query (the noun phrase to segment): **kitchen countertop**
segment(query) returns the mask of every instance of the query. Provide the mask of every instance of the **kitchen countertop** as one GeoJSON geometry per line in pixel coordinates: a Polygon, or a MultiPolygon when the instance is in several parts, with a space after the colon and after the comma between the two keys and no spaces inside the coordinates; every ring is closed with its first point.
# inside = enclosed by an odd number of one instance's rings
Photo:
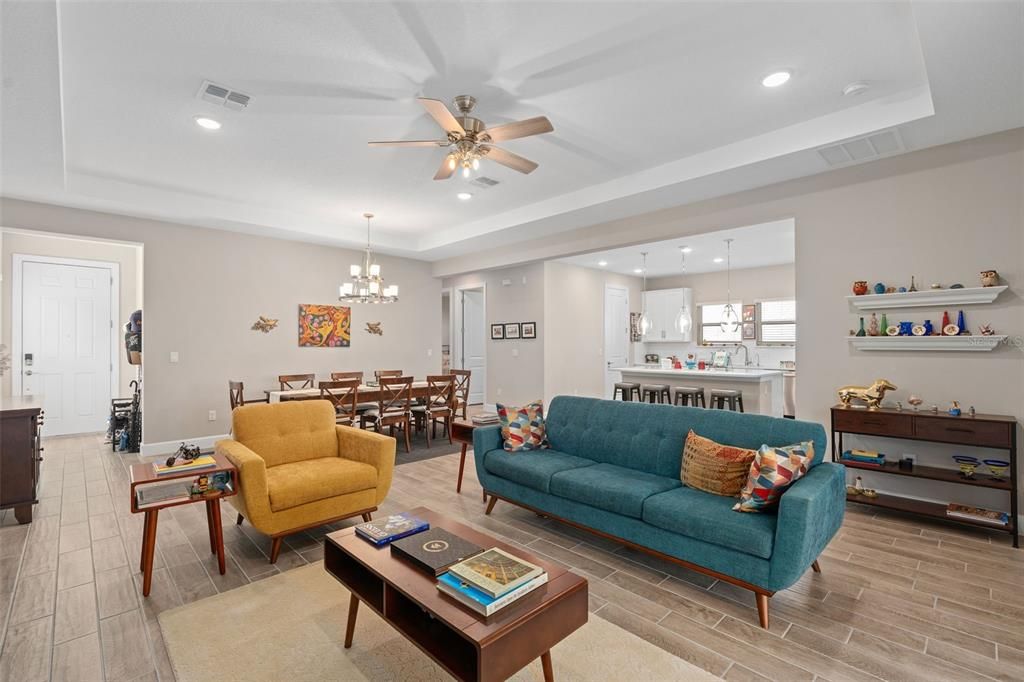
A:
{"type": "Polygon", "coordinates": [[[780,370],[741,367],[733,368],[724,368],[702,370],[696,369],[665,369],[650,367],[635,366],[631,367],[617,367],[611,369],[626,374],[635,374],[665,377],[674,377],[692,379],[706,378],[711,379],[757,382],[776,377],[782,377],[784,371],[780,370]]]}

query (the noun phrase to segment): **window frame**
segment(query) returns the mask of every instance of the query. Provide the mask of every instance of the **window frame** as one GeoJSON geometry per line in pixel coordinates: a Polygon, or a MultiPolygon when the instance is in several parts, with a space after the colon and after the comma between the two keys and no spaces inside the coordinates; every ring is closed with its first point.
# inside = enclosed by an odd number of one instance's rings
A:
{"type": "Polygon", "coordinates": [[[755,344],[760,347],[795,347],[797,335],[797,321],[795,312],[796,308],[796,301],[795,297],[766,299],[761,301],[757,301],[755,305],[755,329],[756,333],[755,344]],[[782,301],[792,301],[794,308],[794,315],[793,319],[764,321],[762,313],[762,303],[784,302],[782,301]],[[786,341],[782,342],[774,341],[763,341],[763,326],[770,326],[793,325],[794,328],[793,341],[786,341]]]}

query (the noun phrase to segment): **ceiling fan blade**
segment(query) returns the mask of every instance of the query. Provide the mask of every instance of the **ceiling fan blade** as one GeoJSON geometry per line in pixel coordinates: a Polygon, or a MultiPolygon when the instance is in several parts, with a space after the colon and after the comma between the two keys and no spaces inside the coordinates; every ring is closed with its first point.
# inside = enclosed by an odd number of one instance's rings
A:
{"type": "Polygon", "coordinates": [[[524,120],[505,124],[486,129],[485,132],[493,141],[497,142],[551,132],[555,129],[547,117],[540,116],[524,120]]]}
{"type": "Polygon", "coordinates": [[[440,126],[448,133],[453,133],[461,137],[465,135],[465,131],[443,102],[439,100],[427,98],[417,98],[421,104],[440,126]]]}
{"type": "Polygon", "coordinates": [[[456,170],[449,166],[448,157],[446,156],[442,161],[442,163],[435,175],[433,179],[436,180],[444,180],[450,178],[456,170]]]}
{"type": "Polygon", "coordinates": [[[448,140],[409,140],[407,141],[374,141],[368,142],[368,146],[388,146],[411,147],[444,147],[450,144],[448,140]]]}
{"type": "Polygon", "coordinates": [[[486,147],[487,153],[483,158],[492,160],[500,164],[522,173],[526,174],[530,173],[538,167],[538,164],[518,155],[496,147],[486,147]]]}

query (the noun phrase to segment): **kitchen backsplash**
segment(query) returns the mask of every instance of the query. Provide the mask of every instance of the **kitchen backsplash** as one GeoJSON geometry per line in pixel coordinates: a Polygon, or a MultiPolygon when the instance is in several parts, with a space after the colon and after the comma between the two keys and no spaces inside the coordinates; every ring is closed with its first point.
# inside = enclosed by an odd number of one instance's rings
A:
{"type": "MultiPolygon", "coordinates": [[[[731,363],[735,365],[742,365],[744,361],[744,352],[731,345],[727,346],[703,346],[693,343],[638,343],[634,344],[635,360],[636,364],[643,364],[645,354],[653,353],[665,358],[671,355],[676,355],[683,361],[688,353],[694,353],[699,360],[709,361],[712,353],[717,350],[728,350],[732,355],[731,363]]],[[[757,346],[755,342],[751,341],[745,343],[749,352],[750,363],[763,367],[775,369],[780,368],[780,361],[795,361],[795,347],[757,346]]]]}

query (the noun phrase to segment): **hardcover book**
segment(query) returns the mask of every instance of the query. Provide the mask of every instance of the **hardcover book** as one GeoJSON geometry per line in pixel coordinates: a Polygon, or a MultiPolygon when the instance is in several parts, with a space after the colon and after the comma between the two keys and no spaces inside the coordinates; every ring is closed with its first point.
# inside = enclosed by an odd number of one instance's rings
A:
{"type": "Polygon", "coordinates": [[[435,576],[445,572],[451,566],[482,551],[482,548],[455,535],[441,528],[431,528],[415,535],[392,542],[390,546],[392,554],[404,558],[423,570],[435,576]]]}
{"type": "Polygon", "coordinates": [[[523,584],[499,598],[494,598],[484,593],[456,577],[449,571],[439,576],[437,586],[438,590],[486,617],[507,606],[546,583],[548,579],[546,572],[523,584]]]}
{"type": "Polygon", "coordinates": [[[966,519],[1003,527],[1009,525],[1009,515],[1005,512],[991,510],[953,503],[949,503],[946,513],[948,517],[966,519]]]}
{"type": "Polygon", "coordinates": [[[373,544],[380,546],[387,544],[395,540],[415,534],[430,528],[429,523],[406,512],[398,513],[381,519],[360,524],[355,527],[355,532],[362,537],[373,544]]]}
{"type": "Polygon", "coordinates": [[[497,548],[493,548],[451,567],[450,572],[462,580],[492,597],[499,597],[527,582],[544,572],[542,568],[518,558],[497,548]]]}
{"type": "Polygon", "coordinates": [[[175,474],[203,469],[216,467],[216,460],[210,455],[203,455],[187,463],[177,464],[168,468],[165,463],[155,462],[153,464],[155,474],[159,476],[164,475],[175,474]]]}

